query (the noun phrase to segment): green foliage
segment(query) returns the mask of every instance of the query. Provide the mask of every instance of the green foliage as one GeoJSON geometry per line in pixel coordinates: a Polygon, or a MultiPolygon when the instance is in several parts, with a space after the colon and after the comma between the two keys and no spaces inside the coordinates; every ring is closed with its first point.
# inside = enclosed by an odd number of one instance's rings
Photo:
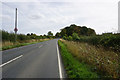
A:
{"type": "MultiPolygon", "coordinates": [[[[21,41],[24,40],[29,40],[30,38],[30,37],[23,34],[18,34],[17,37],[17,39],[21,41]]],[[[13,37],[14,37],[14,36],[13,35],[13,37]]]]}
{"type": "MultiPolygon", "coordinates": [[[[15,40],[15,34],[13,33],[8,33],[7,31],[1,30],[0,30],[2,33],[2,41],[9,41],[14,42],[15,40]]],[[[25,40],[29,40],[30,38],[30,37],[23,34],[17,34],[17,39],[18,41],[25,40]]]]}
{"type": "Polygon", "coordinates": [[[83,63],[81,63],[76,59],[73,57],[71,53],[69,53],[69,52],[64,44],[60,41],[58,41],[59,47],[60,45],[60,50],[61,54],[64,64],[65,68],[69,78],[79,78],[83,80],[86,80],[87,77],[87,80],[92,80],[94,78],[98,78],[98,75],[94,72],[91,71],[91,67],[83,63]]]}
{"type": "Polygon", "coordinates": [[[73,33],[72,36],[73,40],[79,40],[80,39],[77,33],[73,33]]]}
{"type": "Polygon", "coordinates": [[[67,40],[67,37],[65,36],[63,36],[63,39],[67,40]]]}
{"type": "Polygon", "coordinates": [[[120,34],[105,33],[102,35],[96,35],[95,31],[93,29],[89,28],[88,28],[85,26],[80,27],[82,26],[78,26],[74,24],[71,25],[62,29],[61,30],[60,34],[63,39],[67,40],[71,40],[83,42],[86,42],[96,46],[100,45],[106,48],[109,48],[116,51],[120,51],[120,34]]]}
{"type": "Polygon", "coordinates": [[[48,36],[53,36],[53,34],[50,30],[48,33],[48,36]]]}
{"type": "Polygon", "coordinates": [[[85,26],[80,27],[82,26],[78,26],[74,24],[71,25],[62,29],[61,30],[60,35],[61,33],[61,37],[65,36],[66,33],[68,37],[69,36],[72,36],[73,33],[77,33],[80,37],[81,35],[84,36],[96,35],[95,31],[93,29],[89,28],[88,28],[85,26]]]}
{"type": "Polygon", "coordinates": [[[109,48],[113,50],[118,51],[120,52],[120,34],[103,34],[103,35],[89,36],[84,36],[80,37],[79,41],[82,42],[87,42],[88,43],[96,46],[101,45],[106,48],[109,48]]]}
{"type": "Polygon", "coordinates": [[[73,39],[72,36],[69,36],[68,39],[70,41],[74,40],[73,39]]]}
{"type": "Polygon", "coordinates": [[[102,35],[96,35],[95,31],[93,29],[89,28],[88,28],[85,26],[80,27],[82,26],[78,26],[74,24],[71,25],[62,29],[61,30],[60,34],[63,39],[67,40],[71,40],[83,42],[86,42],[93,45],[98,46],[100,45],[106,48],[109,48],[113,50],[118,51],[120,52],[120,34],[105,33],[102,35]]]}
{"type": "Polygon", "coordinates": [[[55,35],[56,38],[60,38],[61,36],[61,35],[58,31],[55,35]]]}
{"type": "MultiPolygon", "coordinates": [[[[30,34],[29,32],[27,35],[23,34],[17,34],[17,41],[20,42],[25,40],[36,39],[41,39],[50,38],[54,38],[53,33],[52,34],[50,30],[48,33],[50,36],[43,35],[37,36],[36,34],[32,33],[30,34]]],[[[8,33],[7,31],[1,30],[0,29],[0,33],[2,34],[2,41],[6,41],[15,42],[15,33],[8,33]]]]}
{"type": "Polygon", "coordinates": [[[8,41],[9,39],[9,33],[3,30],[0,30],[0,31],[2,34],[2,40],[4,40],[8,41]]]}
{"type": "Polygon", "coordinates": [[[37,37],[37,35],[32,33],[31,32],[30,38],[32,39],[36,39],[37,37]]]}

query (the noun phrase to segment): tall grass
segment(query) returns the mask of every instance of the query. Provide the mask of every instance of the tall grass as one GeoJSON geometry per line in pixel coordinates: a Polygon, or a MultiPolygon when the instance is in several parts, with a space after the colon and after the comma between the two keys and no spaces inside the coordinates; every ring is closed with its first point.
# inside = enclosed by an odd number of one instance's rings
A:
{"type": "Polygon", "coordinates": [[[78,58],[80,62],[84,62],[86,63],[94,66],[93,70],[103,72],[101,73],[105,75],[101,77],[118,78],[119,76],[118,71],[119,73],[119,58],[118,54],[112,51],[107,51],[101,47],[97,48],[95,46],[91,45],[90,45],[87,43],[74,42],[72,41],[60,40],[66,44],[67,48],[72,54],[73,55],[77,58],[78,58]]]}
{"type": "Polygon", "coordinates": [[[5,41],[1,43],[2,45],[1,47],[0,45],[0,50],[5,50],[13,48],[27,45],[36,43],[46,41],[51,39],[32,39],[30,40],[26,40],[18,42],[14,43],[16,42],[5,41]]]}
{"type": "Polygon", "coordinates": [[[91,71],[91,67],[83,63],[80,63],[77,59],[73,57],[69,51],[67,49],[65,45],[65,44],[60,41],[58,41],[58,42],[60,49],[60,50],[64,64],[66,71],[68,75],[68,78],[77,78],[83,80],[93,80],[93,78],[98,78],[98,75],[94,72],[91,71]]]}

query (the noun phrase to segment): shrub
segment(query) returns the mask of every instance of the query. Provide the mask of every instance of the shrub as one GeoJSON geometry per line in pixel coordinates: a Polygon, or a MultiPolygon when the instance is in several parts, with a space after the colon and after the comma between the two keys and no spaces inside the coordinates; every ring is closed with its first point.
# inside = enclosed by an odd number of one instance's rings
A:
{"type": "Polygon", "coordinates": [[[69,41],[73,40],[72,36],[69,36],[68,39],[69,41]]]}
{"type": "Polygon", "coordinates": [[[67,40],[67,37],[65,36],[63,36],[63,39],[67,40]]]}
{"type": "MultiPolygon", "coordinates": [[[[100,45],[104,47],[105,48],[109,48],[113,50],[118,51],[120,52],[120,34],[106,34],[102,35],[90,36],[81,36],[79,39],[80,42],[86,42],[93,45],[98,46],[100,45]]],[[[74,39],[73,38],[73,40],[74,40],[74,39]]]]}
{"type": "Polygon", "coordinates": [[[73,40],[79,40],[80,38],[77,33],[74,33],[72,34],[73,40]]]}

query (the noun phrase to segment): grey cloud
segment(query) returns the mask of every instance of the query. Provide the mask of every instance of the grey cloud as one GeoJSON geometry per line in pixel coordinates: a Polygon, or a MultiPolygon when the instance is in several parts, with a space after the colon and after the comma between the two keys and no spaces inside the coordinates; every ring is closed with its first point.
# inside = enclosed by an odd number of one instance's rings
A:
{"type": "Polygon", "coordinates": [[[30,15],[30,17],[28,18],[33,19],[40,19],[44,18],[44,16],[39,14],[33,14],[35,15],[30,15]]]}

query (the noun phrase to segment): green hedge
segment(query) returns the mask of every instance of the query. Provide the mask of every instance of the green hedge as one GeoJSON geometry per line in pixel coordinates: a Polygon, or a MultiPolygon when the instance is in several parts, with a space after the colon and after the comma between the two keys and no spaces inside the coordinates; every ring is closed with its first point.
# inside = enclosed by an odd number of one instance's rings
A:
{"type": "MultiPolygon", "coordinates": [[[[120,52],[120,34],[111,34],[105,33],[107,34],[93,36],[80,36],[79,38],[75,39],[72,40],[82,42],[87,42],[88,43],[96,46],[100,45],[106,48],[109,48],[116,51],[120,52]]],[[[63,39],[70,40],[73,38],[70,39],[69,37],[66,37],[63,39]]]]}
{"type": "MultiPolygon", "coordinates": [[[[30,40],[30,39],[45,39],[45,38],[54,38],[54,36],[46,36],[46,35],[40,35],[39,37],[38,35],[32,33],[30,34],[25,35],[25,34],[17,34],[17,40],[19,43],[20,41],[24,41],[24,40],[30,40]]],[[[0,34],[2,34],[2,41],[11,41],[11,42],[15,42],[15,33],[12,32],[12,33],[10,33],[4,30],[0,30],[0,34]]],[[[0,36],[1,36],[1,35],[0,36]]]]}

